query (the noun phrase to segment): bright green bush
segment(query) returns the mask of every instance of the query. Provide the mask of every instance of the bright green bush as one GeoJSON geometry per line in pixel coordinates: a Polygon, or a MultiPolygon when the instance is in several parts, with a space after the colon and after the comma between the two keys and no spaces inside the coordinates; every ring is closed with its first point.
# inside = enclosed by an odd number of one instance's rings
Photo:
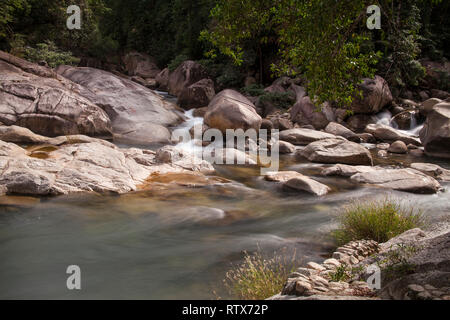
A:
{"type": "Polygon", "coordinates": [[[356,201],[345,207],[338,215],[339,228],[332,233],[339,245],[347,243],[354,240],[360,240],[365,239],[380,242],[385,242],[394,237],[410,229],[422,226],[424,223],[424,217],[421,211],[413,207],[409,207],[402,204],[395,200],[389,199],[374,201],[356,201]]]}

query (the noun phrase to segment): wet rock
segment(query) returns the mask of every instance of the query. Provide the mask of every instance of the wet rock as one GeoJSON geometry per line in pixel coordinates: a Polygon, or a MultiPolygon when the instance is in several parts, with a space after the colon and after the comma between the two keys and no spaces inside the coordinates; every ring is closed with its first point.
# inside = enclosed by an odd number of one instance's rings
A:
{"type": "Polygon", "coordinates": [[[310,144],[302,150],[298,150],[298,154],[312,162],[325,163],[332,163],[353,164],[357,165],[361,164],[366,165],[373,165],[373,160],[371,154],[366,148],[356,143],[345,140],[337,139],[327,139],[314,142],[310,144]]]}
{"type": "Polygon", "coordinates": [[[376,139],[386,142],[393,142],[398,140],[402,141],[406,144],[414,144],[420,146],[421,144],[419,139],[409,136],[391,127],[381,124],[370,124],[366,127],[365,131],[372,134],[376,139]]]}
{"type": "Polygon", "coordinates": [[[388,150],[389,152],[393,153],[402,154],[406,154],[408,151],[408,149],[406,145],[403,141],[395,141],[395,142],[391,144],[388,150]]]}
{"type": "Polygon", "coordinates": [[[227,129],[241,129],[245,130],[252,129],[259,130],[263,119],[256,113],[254,105],[250,101],[237,91],[228,89],[222,91],[213,98],[208,107],[208,110],[205,115],[204,120],[209,127],[218,129],[225,133],[227,129]]]}
{"type": "Polygon", "coordinates": [[[288,130],[282,131],[279,134],[279,139],[296,145],[307,145],[313,142],[320,140],[336,138],[336,136],[328,133],[323,132],[310,129],[302,128],[296,128],[288,130]]]}
{"type": "Polygon", "coordinates": [[[279,153],[282,154],[289,154],[294,153],[296,149],[295,145],[292,144],[288,142],[282,141],[281,140],[275,143],[275,151],[277,146],[278,147],[279,153]]]}
{"type": "Polygon", "coordinates": [[[446,102],[443,102],[436,104],[428,115],[423,128],[420,133],[420,139],[424,145],[426,154],[439,157],[450,158],[450,103],[446,102]]]}
{"type": "Polygon", "coordinates": [[[328,193],[331,189],[327,186],[299,173],[294,171],[282,171],[280,172],[272,172],[265,175],[266,180],[280,183],[284,186],[292,189],[309,192],[317,196],[322,196],[328,193]]]}
{"type": "Polygon", "coordinates": [[[352,131],[342,125],[335,122],[330,122],[324,130],[326,132],[332,134],[336,136],[341,136],[347,139],[355,142],[360,140],[358,136],[352,131]]]}
{"type": "Polygon", "coordinates": [[[416,112],[414,111],[405,111],[403,112],[398,114],[392,118],[392,121],[396,123],[399,129],[404,130],[410,130],[411,128],[412,119],[416,117],[416,112]]]}

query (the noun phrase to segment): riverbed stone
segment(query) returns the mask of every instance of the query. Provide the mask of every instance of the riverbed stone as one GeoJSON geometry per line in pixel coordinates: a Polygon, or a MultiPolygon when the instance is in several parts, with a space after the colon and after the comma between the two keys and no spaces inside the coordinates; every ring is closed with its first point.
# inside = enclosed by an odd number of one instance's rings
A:
{"type": "Polygon", "coordinates": [[[286,130],[279,132],[279,139],[290,143],[296,145],[307,145],[311,143],[319,140],[330,139],[336,138],[336,136],[332,134],[311,129],[301,128],[293,128],[295,129],[286,130]]]}
{"type": "Polygon", "coordinates": [[[326,194],[332,190],[329,187],[306,176],[300,173],[293,171],[282,171],[278,172],[270,172],[265,175],[265,180],[275,182],[281,183],[285,187],[296,190],[309,192],[317,196],[322,196],[326,194]]]}
{"type": "Polygon", "coordinates": [[[433,106],[432,109],[428,115],[423,128],[420,132],[420,138],[425,148],[425,153],[428,155],[446,158],[450,158],[450,102],[442,102],[433,106]]]}
{"type": "Polygon", "coordinates": [[[338,163],[360,165],[373,165],[373,160],[371,154],[366,148],[356,143],[345,140],[337,139],[327,139],[325,140],[317,141],[309,144],[306,148],[298,151],[298,154],[312,162],[325,163],[338,163]]]}
{"type": "Polygon", "coordinates": [[[450,170],[446,169],[443,168],[435,164],[427,163],[411,163],[411,168],[422,172],[434,178],[439,181],[450,182],[450,170]]]}
{"type": "Polygon", "coordinates": [[[397,130],[389,126],[381,124],[370,124],[365,128],[365,132],[371,133],[377,139],[382,141],[391,143],[399,140],[404,142],[406,144],[412,144],[420,146],[422,144],[418,138],[412,137],[397,130]]]}
{"type": "Polygon", "coordinates": [[[389,152],[392,153],[402,154],[406,154],[408,151],[407,145],[402,141],[394,141],[396,142],[392,143],[388,149],[389,152]]]}

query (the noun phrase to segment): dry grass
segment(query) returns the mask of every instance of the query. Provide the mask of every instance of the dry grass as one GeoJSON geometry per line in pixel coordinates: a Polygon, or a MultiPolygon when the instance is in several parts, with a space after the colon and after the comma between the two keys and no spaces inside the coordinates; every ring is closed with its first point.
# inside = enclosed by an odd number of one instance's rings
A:
{"type": "Polygon", "coordinates": [[[289,274],[296,270],[298,266],[295,253],[291,255],[274,253],[273,257],[268,259],[263,257],[259,249],[256,253],[251,254],[245,253],[244,261],[227,272],[224,283],[230,294],[234,298],[244,300],[262,300],[270,297],[280,292],[285,284],[289,274]]]}

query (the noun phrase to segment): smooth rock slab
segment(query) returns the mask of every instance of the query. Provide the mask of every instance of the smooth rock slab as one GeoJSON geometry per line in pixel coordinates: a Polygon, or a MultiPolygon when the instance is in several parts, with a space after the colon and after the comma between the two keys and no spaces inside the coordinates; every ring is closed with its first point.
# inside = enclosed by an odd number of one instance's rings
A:
{"type": "Polygon", "coordinates": [[[296,145],[307,145],[313,142],[320,140],[336,138],[335,135],[324,132],[303,128],[288,129],[290,130],[281,131],[279,134],[279,139],[290,143],[296,145]]]}
{"type": "Polygon", "coordinates": [[[373,165],[373,160],[371,154],[366,148],[356,143],[345,140],[335,139],[325,139],[327,140],[317,141],[310,144],[304,149],[299,151],[297,153],[312,162],[325,163],[338,163],[360,165],[373,165]]]}
{"type": "Polygon", "coordinates": [[[426,174],[434,178],[439,181],[450,182],[450,170],[445,169],[437,165],[429,163],[413,163],[412,165],[411,163],[411,168],[417,170],[426,174]]]}

